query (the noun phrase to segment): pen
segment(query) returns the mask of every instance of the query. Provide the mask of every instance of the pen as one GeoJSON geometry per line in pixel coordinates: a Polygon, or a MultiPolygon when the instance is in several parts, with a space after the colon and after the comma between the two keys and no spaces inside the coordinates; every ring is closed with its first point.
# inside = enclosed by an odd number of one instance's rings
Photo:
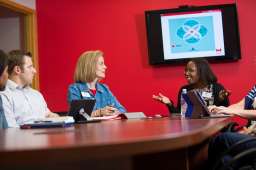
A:
{"type": "Polygon", "coordinates": [[[53,121],[50,120],[38,120],[34,121],[34,123],[49,123],[53,121]]]}
{"type": "Polygon", "coordinates": [[[116,109],[114,107],[114,103],[113,103],[109,105],[108,106],[112,108],[114,108],[110,110],[112,114],[113,113],[114,113],[116,109]]]}

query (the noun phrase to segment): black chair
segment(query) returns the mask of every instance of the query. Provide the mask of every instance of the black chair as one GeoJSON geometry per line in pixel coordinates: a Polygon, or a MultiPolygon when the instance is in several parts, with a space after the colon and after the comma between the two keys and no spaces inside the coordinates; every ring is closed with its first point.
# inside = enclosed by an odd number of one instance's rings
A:
{"type": "Polygon", "coordinates": [[[213,169],[214,170],[256,170],[256,138],[254,137],[252,138],[248,138],[240,141],[233,145],[228,151],[224,153],[215,165],[213,169]],[[254,142],[255,144],[255,148],[251,148],[238,153],[235,153],[235,149],[236,150],[243,145],[251,143],[249,142],[254,142]]]}
{"type": "Polygon", "coordinates": [[[231,122],[220,131],[222,132],[236,132],[237,130],[237,126],[238,128],[239,124],[235,122],[231,122]]]}
{"type": "MultiPolygon", "coordinates": [[[[222,132],[236,132],[242,128],[242,126],[238,126],[240,125],[236,122],[231,122],[220,131],[222,132]]],[[[245,127],[248,127],[252,125],[252,121],[250,120],[248,120],[247,125],[246,123],[245,127]]]]}

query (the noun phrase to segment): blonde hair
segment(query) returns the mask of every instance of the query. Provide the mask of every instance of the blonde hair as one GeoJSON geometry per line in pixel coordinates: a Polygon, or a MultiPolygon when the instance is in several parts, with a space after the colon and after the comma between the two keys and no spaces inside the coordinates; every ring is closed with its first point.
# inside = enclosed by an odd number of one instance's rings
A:
{"type": "Polygon", "coordinates": [[[75,71],[74,76],[74,81],[77,82],[92,82],[96,77],[96,65],[99,57],[103,57],[103,52],[99,50],[95,50],[97,51],[87,51],[81,54],[77,62],[75,71]]]}

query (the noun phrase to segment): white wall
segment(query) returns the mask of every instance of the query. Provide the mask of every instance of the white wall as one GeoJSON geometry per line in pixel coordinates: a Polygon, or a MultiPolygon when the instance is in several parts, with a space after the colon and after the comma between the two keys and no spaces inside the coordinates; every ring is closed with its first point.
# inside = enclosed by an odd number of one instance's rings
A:
{"type": "Polygon", "coordinates": [[[0,38],[1,36],[0,43],[0,49],[5,50],[3,51],[8,52],[11,50],[15,49],[19,49],[21,48],[20,31],[20,18],[18,17],[11,17],[9,18],[0,18],[0,25],[1,29],[0,30],[0,38]]]}
{"type": "Polygon", "coordinates": [[[25,6],[32,9],[36,10],[36,0],[10,0],[12,1],[25,6]]]}
{"type": "MultiPolygon", "coordinates": [[[[8,52],[11,50],[16,49],[20,49],[22,48],[21,41],[21,33],[20,18],[18,17],[9,17],[5,18],[0,18],[0,49],[5,50],[3,51],[8,52]]],[[[27,7],[34,10],[36,9],[36,0],[9,0],[16,3],[27,7]]]]}

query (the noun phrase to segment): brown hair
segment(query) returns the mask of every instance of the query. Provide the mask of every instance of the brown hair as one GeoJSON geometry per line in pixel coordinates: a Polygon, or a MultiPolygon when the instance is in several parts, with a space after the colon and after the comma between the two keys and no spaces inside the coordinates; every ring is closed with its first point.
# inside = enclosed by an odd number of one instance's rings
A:
{"type": "Polygon", "coordinates": [[[212,70],[207,60],[200,58],[195,59],[189,60],[192,62],[196,65],[198,73],[199,79],[199,81],[207,85],[214,83],[216,83],[218,80],[216,76],[212,70]]]}
{"type": "Polygon", "coordinates": [[[9,52],[8,61],[8,73],[10,74],[12,73],[15,66],[20,66],[21,68],[22,69],[23,69],[24,61],[24,57],[26,56],[31,57],[31,53],[29,52],[25,52],[21,50],[13,50],[9,52]]]}
{"type": "Polygon", "coordinates": [[[99,57],[103,56],[103,52],[99,50],[95,50],[97,51],[87,51],[81,54],[77,62],[75,71],[74,76],[74,81],[77,82],[92,82],[96,77],[96,65],[99,57]]]}
{"type": "Polygon", "coordinates": [[[1,77],[5,69],[8,65],[8,57],[6,53],[2,50],[0,50],[0,75],[1,77]]]}

